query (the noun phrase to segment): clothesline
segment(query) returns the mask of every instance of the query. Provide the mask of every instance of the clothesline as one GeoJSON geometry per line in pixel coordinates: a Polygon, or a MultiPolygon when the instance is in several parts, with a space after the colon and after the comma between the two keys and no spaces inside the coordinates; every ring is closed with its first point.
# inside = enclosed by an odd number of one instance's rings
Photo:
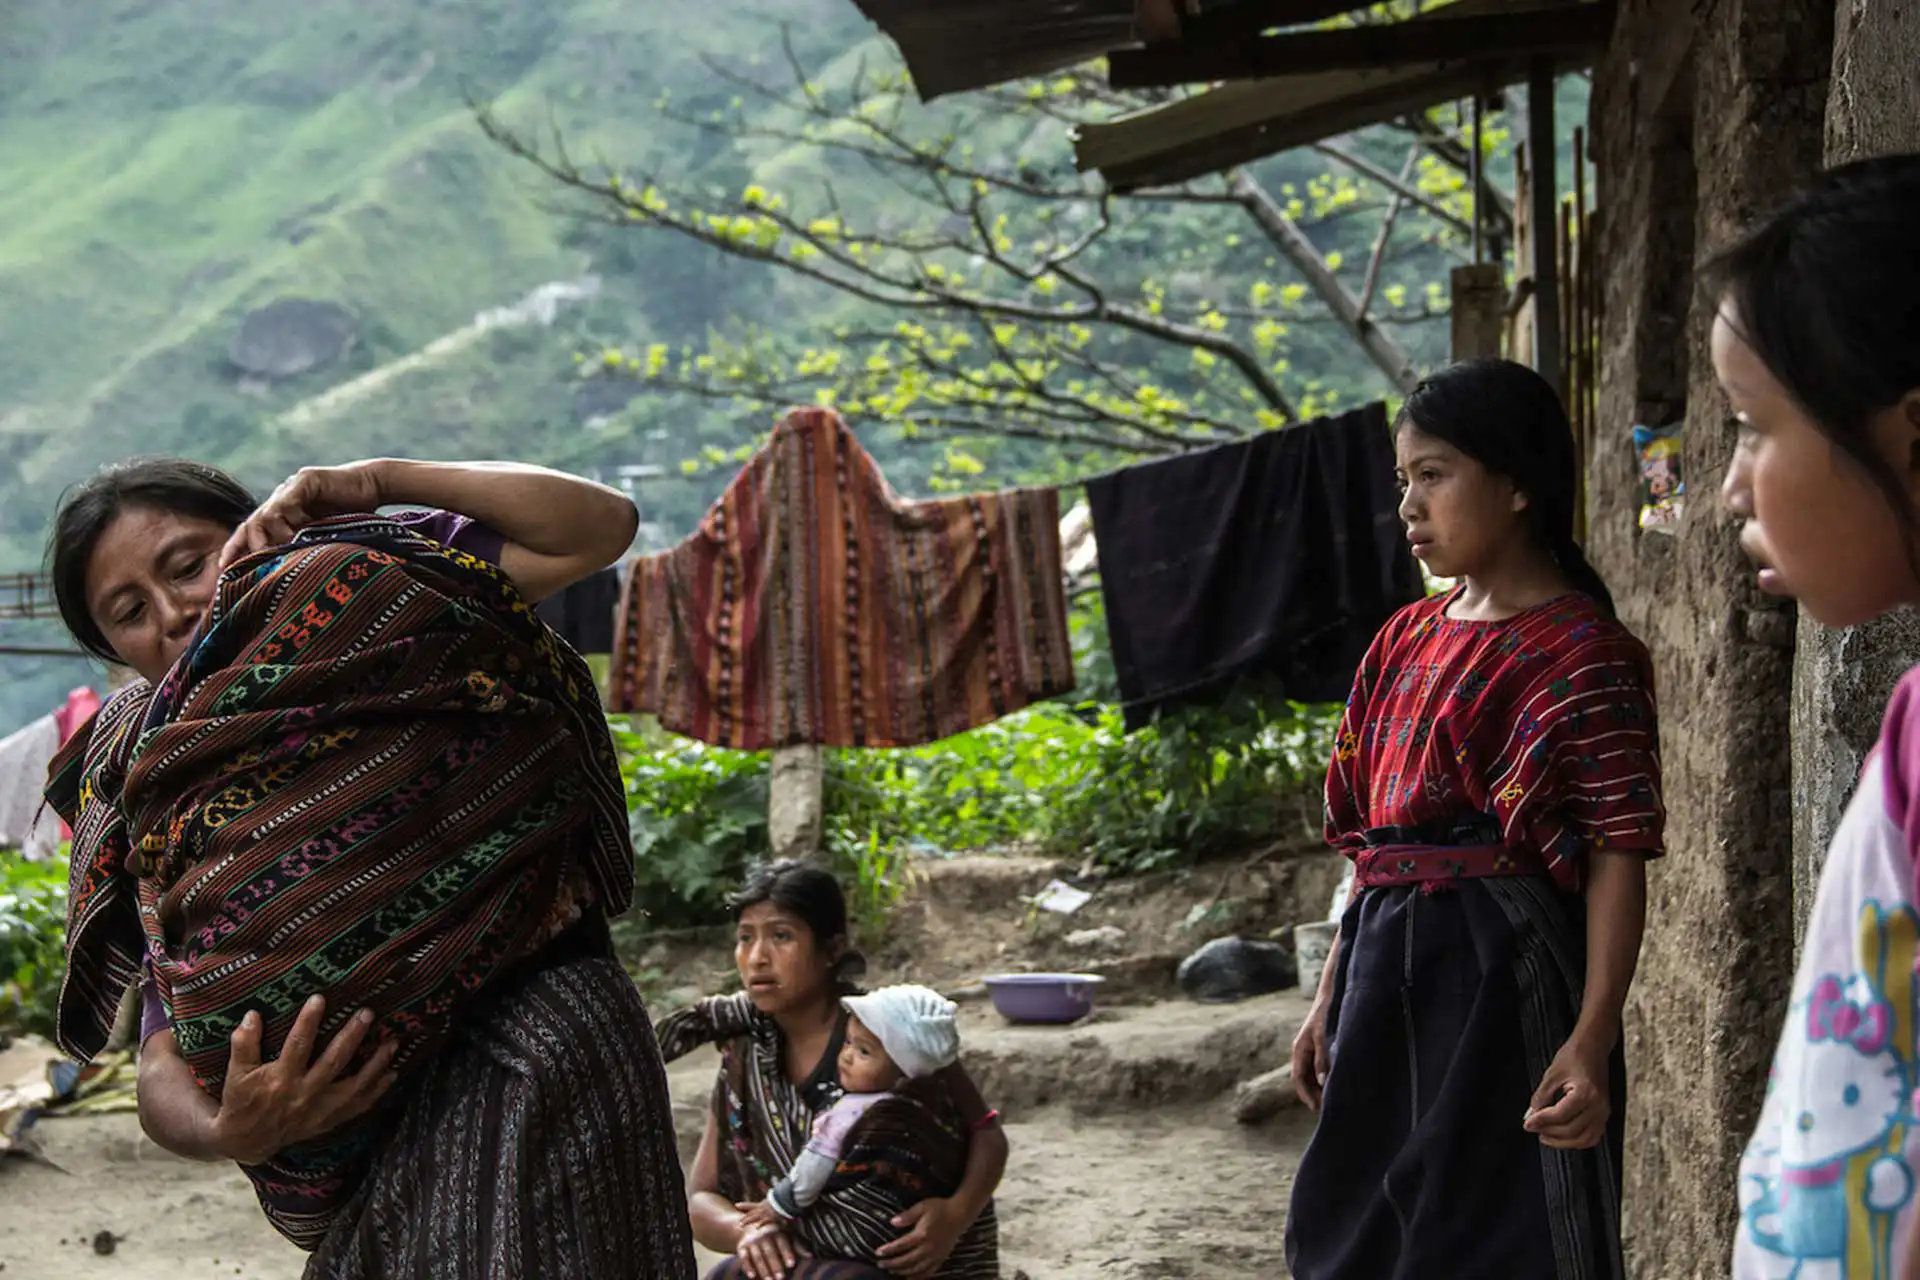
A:
{"type": "Polygon", "coordinates": [[[617,613],[608,708],[655,713],[665,728],[720,746],[752,750],[803,742],[842,747],[908,747],[943,740],[1074,688],[1067,600],[1099,581],[1126,728],[1149,725],[1157,711],[1197,700],[1255,673],[1272,677],[1274,694],[1307,704],[1342,701],[1363,650],[1393,611],[1419,595],[1419,577],[1399,527],[1386,408],[1378,401],[1360,410],[1051,486],[910,502],[895,495],[840,415],[818,408],[794,411],[732,481],[697,529],[670,551],[629,561],[617,613]],[[1087,515],[1062,521],[1059,494],[1072,484],[1085,487],[1087,515]]]}

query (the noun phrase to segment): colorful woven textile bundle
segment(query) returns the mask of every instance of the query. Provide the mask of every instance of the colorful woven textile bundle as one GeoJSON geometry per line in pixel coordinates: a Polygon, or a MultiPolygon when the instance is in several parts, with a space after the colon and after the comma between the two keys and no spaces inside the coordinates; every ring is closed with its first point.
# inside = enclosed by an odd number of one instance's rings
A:
{"type": "MultiPolygon", "coordinates": [[[[400,1041],[394,1067],[403,1078],[427,1064],[473,996],[561,930],[586,894],[612,915],[630,904],[633,872],[622,787],[610,738],[585,664],[538,621],[499,569],[375,517],[350,517],[310,527],[291,549],[246,560],[224,575],[200,638],[159,687],[138,684],[118,694],[56,760],[48,800],[74,827],[68,969],[58,1014],[61,1047],[84,1060],[103,1047],[122,994],[146,956],[181,1052],[210,1095],[221,1091],[231,1034],[249,1009],[263,1015],[265,1054],[276,1054],[305,998],[326,995],[328,1036],[361,1006],[375,1012],[377,1034],[400,1041]]],[[[313,1247],[363,1171],[381,1122],[379,1115],[248,1171],[273,1224],[297,1244],[313,1247]]]]}
{"type": "Polygon", "coordinates": [[[1051,490],[1020,490],[909,503],[896,497],[841,417],[829,409],[811,408],[790,412],[689,538],[670,552],[635,562],[618,616],[609,704],[612,710],[654,713],[666,728],[718,746],[755,750],[806,743],[845,747],[906,747],[946,738],[1072,688],[1074,683],[1061,569],[1057,494],[1051,490]]]}

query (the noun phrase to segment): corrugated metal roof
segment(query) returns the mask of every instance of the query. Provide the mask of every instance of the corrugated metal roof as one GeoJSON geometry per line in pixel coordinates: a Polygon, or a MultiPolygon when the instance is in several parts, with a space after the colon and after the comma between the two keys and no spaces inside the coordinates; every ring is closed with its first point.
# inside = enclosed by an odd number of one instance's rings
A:
{"type": "Polygon", "coordinates": [[[1135,43],[1136,0],[854,0],[859,9],[897,44],[922,100],[1056,71],[1135,43]]]}

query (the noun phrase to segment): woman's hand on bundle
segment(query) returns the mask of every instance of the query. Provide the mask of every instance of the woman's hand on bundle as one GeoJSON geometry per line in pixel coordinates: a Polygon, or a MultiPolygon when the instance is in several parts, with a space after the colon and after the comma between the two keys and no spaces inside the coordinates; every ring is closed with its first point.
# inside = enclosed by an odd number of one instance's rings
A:
{"type": "Polygon", "coordinates": [[[1522,1127],[1538,1136],[1545,1147],[1567,1150],[1588,1149],[1598,1145],[1604,1137],[1611,1112],[1608,1084],[1608,1050],[1578,1036],[1567,1041],[1546,1070],[1531,1100],[1522,1127]]]}
{"type": "Polygon", "coordinates": [[[279,485],[230,538],[221,555],[220,568],[224,569],[245,556],[290,542],[298,531],[317,521],[339,515],[372,512],[385,503],[379,468],[373,461],[330,467],[306,467],[279,485]]]}
{"type": "Polygon", "coordinates": [[[956,1202],[949,1198],[930,1198],[914,1204],[893,1220],[893,1226],[907,1230],[905,1235],[877,1249],[877,1257],[888,1274],[912,1278],[934,1276],[945,1263],[972,1220],[956,1202]]]}
{"type": "Polygon", "coordinates": [[[788,1237],[782,1225],[775,1224],[759,1227],[749,1227],[743,1232],[735,1253],[750,1280],[781,1280],[808,1254],[806,1250],[788,1237]]]}
{"type": "Polygon", "coordinates": [[[212,1124],[215,1145],[221,1156],[245,1165],[260,1164],[292,1145],[329,1132],[369,1111],[395,1082],[388,1069],[397,1046],[392,1040],[380,1045],[358,1071],[348,1076],[345,1071],[374,1023],[371,1013],[364,1011],[349,1020],[315,1062],[313,1055],[325,1009],[325,999],[314,995],[300,1011],[278,1057],[264,1064],[261,1060],[262,1019],[250,1011],[232,1037],[228,1067],[220,1103],[212,1124]]]}

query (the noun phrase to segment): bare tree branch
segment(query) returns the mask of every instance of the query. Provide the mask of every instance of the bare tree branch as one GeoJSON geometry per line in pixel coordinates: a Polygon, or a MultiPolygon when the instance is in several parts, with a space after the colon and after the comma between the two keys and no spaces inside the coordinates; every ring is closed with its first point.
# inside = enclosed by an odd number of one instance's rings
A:
{"type": "MultiPolygon", "coordinates": [[[[1271,410],[1290,420],[1296,415],[1286,395],[1261,359],[1230,336],[1166,320],[1146,310],[1113,301],[1089,278],[1076,274],[1058,254],[1023,265],[991,243],[967,244],[937,236],[904,243],[807,224],[775,206],[737,203],[728,222],[714,215],[676,215],[649,183],[637,189],[617,178],[602,180],[589,177],[561,151],[551,155],[507,128],[484,104],[474,104],[476,119],[489,140],[559,184],[616,210],[615,222],[652,225],[752,261],[759,261],[867,301],[896,310],[934,314],[963,312],[1047,326],[1106,324],[1166,343],[1210,354],[1234,367],[1271,410]],[[889,269],[879,250],[924,253],[945,249],[980,254],[1013,279],[1032,287],[1053,275],[1082,296],[1080,305],[1045,306],[952,287],[925,269],[889,269]],[[804,245],[806,254],[779,251],[782,240],[804,245]]],[[[1101,231],[1112,226],[1103,209],[1101,231]]]]}
{"type": "MultiPolygon", "coordinates": [[[[1372,249],[1360,299],[1357,305],[1358,314],[1363,318],[1367,317],[1378,281],[1382,263],[1403,203],[1401,192],[1396,188],[1396,193],[1383,220],[1372,249]]],[[[1403,188],[1415,169],[1421,150],[1415,145],[1409,151],[1404,163],[1399,185],[1403,188]]]]}
{"type": "MultiPolygon", "coordinates": [[[[1396,201],[1410,201],[1462,235],[1470,238],[1472,234],[1471,224],[1419,192],[1410,183],[1414,166],[1409,163],[1398,178],[1366,159],[1334,143],[1322,143],[1315,146],[1315,150],[1332,158],[1381,185],[1394,194],[1396,201]]],[[[1392,205],[1397,218],[1399,203],[1392,205]]],[[[1417,148],[1413,158],[1418,160],[1417,148]]]]}
{"type": "Polygon", "coordinates": [[[1190,92],[1117,93],[1096,76],[1069,73],[972,95],[964,115],[912,109],[903,72],[859,66],[819,84],[809,78],[789,36],[783,45],[791,84],[778,85],[714,59],[712,77],[741,95],[727,110],[705,114],[664,103],[662,117],[735,143],[752,142],[810,157],[803,189],[699,193],[652,176],[630,179],[600,157],[578,163],[551,120],[545,139],[511,130],[489,106],[468,97],[484,136],[546,180],[572,215],[603,226],[666,232],[826,291],[898,323],[836,325],[818,343],[765,334],[745,342],[717,333],[672,357],[659,344],[615,359],[610,371],[640,377],[650,389],[771,408],[830,396],[845,412],[925,429],[1042,441],[1126,456],[1178,452],[1298,418],[1293,395],[1314,395],[1321,371],[1296,371],[1286,335],[1293,326],[1339,323],[1394,385],[1410,385],[1410,362],[1386,327],[1423,324],[1446,313],[1432,304],[1410,306],[1394,287],[1390,312],[1369,316],[1394,250],[1460,252],[1459,197],[1428,194],[1412,183],[1419,155],[1449,141],[1436,121],[1399,178],[1340,146],[1324,149],[1342,167],[1303,186],[1267,189],[1246,172],[1118,198],[1068,164],[1056,131],[1190,92]],[[1319,248],[1342,220],[1384,212],[1357,301],[1319,248]],[[1433,219],[1423,231],[1396,235],[1409,208],[1433,219]],[[1205,300],[1241,287],[1255,306],[1228,306],[1205,300]],[[1241,218],[1260,233],[1236,259],[1241,218]],[[1179,253],[1159,256],[1159,237],[1178,230],[1179,253]],[[1293,270],[1268,281],[1276,256],[1293,270]]]}
{"type": "Polygon", "coordinates": [[[1409,392],[1418,380],[1410,358],[1394,339],[1364,317],[1356,303],[1316,249],[1266,191],[1242,173],[1235,173],[1228,178],[1228,188],[1243,199],[1249,212],[1281,252],[1294,264],[1331,312],[1339,316],[1369,357],[1394,386],[1409,392]]]}
{"type": "MultiPolygon", "coordinates": [[[[1471,148],[1425,113],[1403,118],[1397,125],[1411,134],[1437,158],[1470,180],[1473,169],[1471,148]]],[[[1482,173],[1482,192],[1489,207],[1485,210],[1492,234],[1510,241],[1514,233],[1514,198],[1482,173]]]]}

